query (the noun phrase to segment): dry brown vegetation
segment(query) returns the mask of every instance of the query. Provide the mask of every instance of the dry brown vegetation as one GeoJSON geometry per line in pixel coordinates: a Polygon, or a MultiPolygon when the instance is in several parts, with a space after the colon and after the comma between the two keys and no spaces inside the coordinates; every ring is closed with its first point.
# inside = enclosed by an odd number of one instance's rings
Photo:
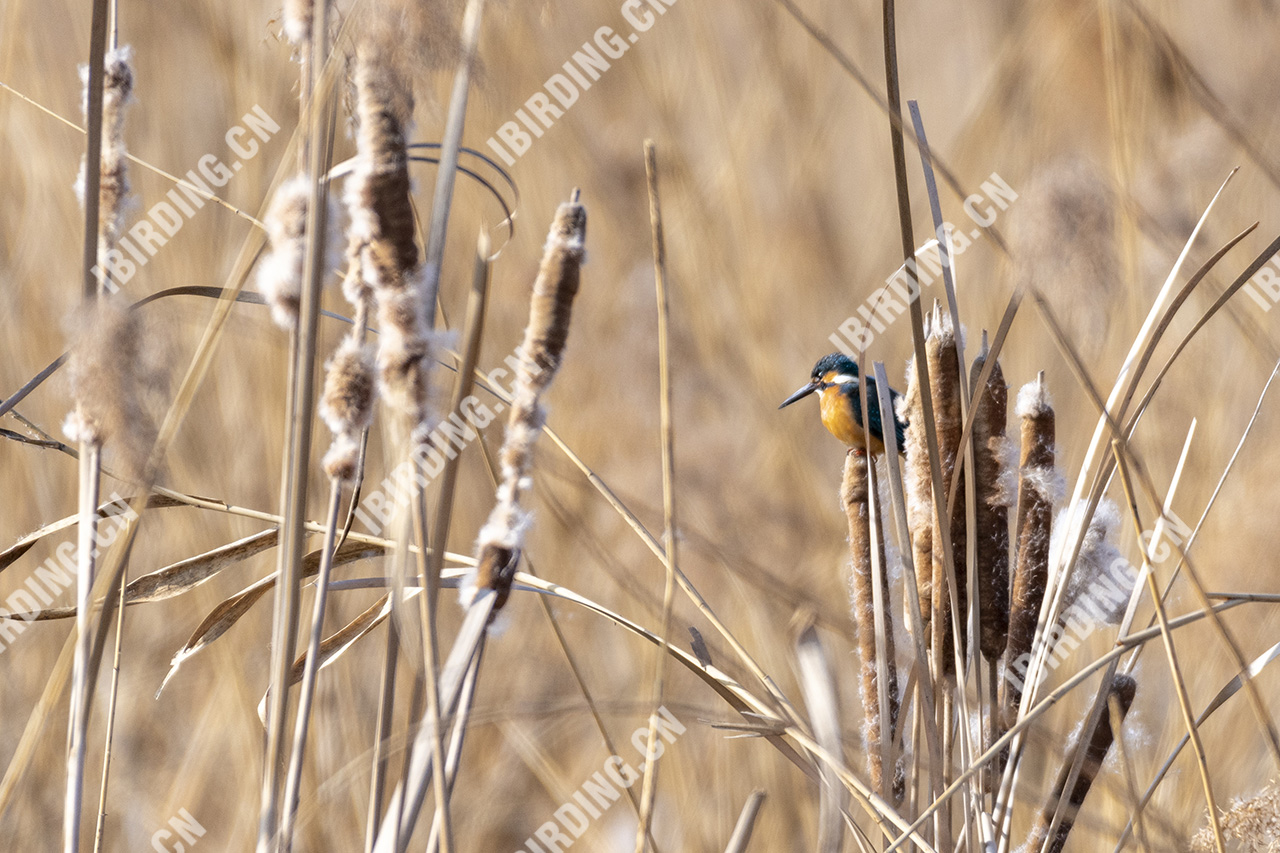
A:
{"type": "MultiPolygon", "coordinates": [[[[859,688],[879,689],[859,651],[877,647],[850,613],[848,525],[855,519],[843,448],[823,430],[811,404],[776,411],[838,330],[902,262],[878,4],[675,2],[509,170],[479,169],[517,214],[510,234],[496,194],[461,174],[453,191],[446,240],[431,247],[437,166],[398,160],[367,180],[386,217],[350,230],[340,181],[329,192],[336,237],[308,260],[309,169],[327,167],[324,124],[299,113],[314,91],[336,111],[332,164],[350,159],[366,129],[414,142],[442,142],[465,33],[463,3],[343,2],[328,14],[334,60],[317,68],[293,61],[281,9],[270,4],[119,4],[119,43],[133,46],[132,104],[104,121],[133,155],[126,180],[104,160],[102,205],[131,191],[124,232],[175,185],[205,154],[244,164],[126,284],[108,309],[87,317],[81,262],[85,215],[72,189],[86,141],[80,85],[93,5],[3,0],[0,28],[0,402],[75,344],[75,358],[0,416],[0,609],[77,608],[74,582],[52,602],[14,598],[98,502],[153,490],[130,548],[103,551],[98,593],[124,568],[128,587],[114,703],[115,614],[101,620],[100,656],[72,663],[76,618],[0,625],[0,836],[17,850],[64,849],[68,737],[86,666],[98,673],[87,719],[79,849],[91,850],[109,724],[111,760],[102,850],[141,850],[184,808],[207,832],[189,850],[250,850],[259,838],[271,678],[303,679],[302,666],[277,643],[271,575],[285,553],[295,581],[333,570],[322,635],[357,640],[314,679],[293,850],[361,850],[366,843],[376,731],[385,725],[386,798],[407,771],[413,721],[453,714],[429,698],[463,622],[458,590],[506,471],[507,529],[486,531],[484,561],[502,613],[484,646],[444,835],[453,850],[518,850],[614,752],[637,768],[654,694],[687,729],[573,848],[629,851],[652,794],[651,850],[724,850],[746,803],[760,808],[745,850],[884,849],[876,814],[914,819],[967,764],[965,739],[934,729],[951,760],[932,774],[918,698],[903,697],[900,736],[887,746],[859,688]],[[175,287],[254,289],[276,187],[303,180],[277,236],[292,252],[279,268],[301,278],[318,262],[329,280],[320,307],[398,334],[377,365],[403,405],[379,404],[362,458],[365,496],[427,440],[417,427],[450,411],[458,362],[504,368],[525,330],[549,223],[576,186],[590,219],[567,345],[558,330],[555,383],[520,409],[533,460],[500,458],[506,411],[384,531],[357,520],[332,560],[319,559],[330,518],[345,519],[368,385],[325,397],[345,428],[326,474],[330,434],[318,412],[324,365],[344,340],[350,369],[372,370],[363,340],[330,314],[315,323],[310,453],[287,430],[294,339],[258,301],[216,301],[206,289],[167,295],[123,316],[120,307],[175,287]],[[670,329],[660,336],[643,140],[656,142],[670,329]],[[282,126],[253,157],[238,158],[223,136],[257,105],[282,126]],[[374,45],[392,89],[381,109],[359,100],[356,44],[374,45]],[[309,478],[301,526],[274,534],[287,462],[309,478]],[[650,641],[581,603],[529,591],[535,574],[653,632],[650,641]],[[444,559],[414,556],[424,530],[448,532],[444,559]],[[375,282],[333,285],[354,267],[395,280],[374,298],[375,282]],[[102,444],[100,500],[85,500],[97,444],[102,444]],[[883,769],[904,752],[905,802],[883,769]],[[473,260],[482,230],[500,251],[488,267],[473,260]],[[670,372],[670,432],[662,420],[660,365],[670,372]],[[663,436],[674,436],[674,480],[664,485],[663,436]],[[865,808],[857,795],[874,777],[884,802],[865,808]],[[422,577],[430,593],[382,608],[422,577]],[[675,656],[654,677],[665,624],[675,656]],[[399,575],[390,589],[340,584],[399,575]],[[31,532],[62,518],[72,521],[31,544],[31,532]],[[885,752],[868,762],[863,725],[885,752]],[[438,301],[419,299],[438,271],[438,301]],[[691,627],[706,649],[688,656],[691,627]],[[694,677],[704,654],[717,674],[694,677]]],[[[899,690],[917,691],[921,671],[942,697],[950,678],[917,654],[966,668],[956,700],[984,744],[1022,720],[1018,775],[1007,774],[1011,840],[1066,838],[1066,850],[1114,850],[1146,787],[1163,775],[1125,850],[1217,849],[1205,802],[1216,801],[1226,851],[1275,844],[1279,687],[1267,665],[1208,716],[1164,776],[1161,765],[1222,688],[1277,641],[1275,601],[1248,602],[1201,620],[1207,592],[1277,593],[1276,401],[1259,397],[1280,354],[1274,311],[1237,292],[1180,353],[1147,405],[1146,391],[1182,338],[1280,231],[1278,12],[1269,2],[1050,1],[899,8],[897,30],[902,98],[918,100],[934,154],[968,193],[997,172],[1020,196],[958,260],[955,308],[967,337],[956,374],[967,388],[981,330],[995,334],[1015,293],[1023,299],[997,355],[1010,392],[1007,436],[1017,442],[1016,391],[1043,373],[1053,398],[1056,462],[1070,489],[1103,471],[1118,552],[1136,566],[1175,477],[1174,513],[1198,530],[1184,566],[1175,547],[1152,561],[1164,608],[1140,586],[1132,631],[1168,621],[1114,677],[1100,669],[1032,716],[992,688],[998,630],[953,658],[950,634],[933,625],[919,645],[904,614],[903,556],[926,556],[933,593],[977,546],[953,529],[958,556],[944,556],[927,492],[902,540],[884,466],[877,472],[899,690]],[[1236,166],[1156,316],[1224,244],[1259,221],[1179,303],[1119,425],[1144,412],[1123,446],[1094,428],[1134,343],[1202,212],[1236,166]],[[1116,731],[1084,805],[1063,751],[1074,736],[1088,773],[1116,731]]],[[[491,154],[484,142],[602,25],[629,31],[615,2],[486,5],[461,144],[491,154]]],[[[950,837],[976,851],[1005,754],[950,802],[950,825],[926,822],[921,839],[950,837]]],[[[902,315],[866,351],[905,391],[913,321],[902,315]]],[[[1118,631],[1101,625],[1051,672],[1039,698],[1110,651],[1118,631]]],[[[919,154],[908,133],[905,151],[917,245],[932,232],[919,154]]],[[[443,775],[419,772],[426,799],[409,849],[427,846],[443,775]]],[[[299,654],[309,636],[315,588],[296,584],[299,654]]],[[[273,735],[282,800],[294,726],[285,719],[273,735]]],[[[944,216],[969,229],[962,196],[940,180],[944,216]]],[[[1095,566],[1106,552],[1097,526],[1079,562],[1095,566]]],[[[992,488],[993,459],[978,459],[977,496],[992,488]]],[[[307,316],[305,299],[286,289],[285,319],[307,316]]],[[[949,307],[938,279],[921,305],[949,307]]],[[[950,524],[968,523],[963,483],[950,524]]],[[[1020,503],[1006,491],[1014,548],[1020,503]]],[[[856,529],[856,555],[882,559],[856,529]]],[[[427,736],[415,758],[449,746],[427,736]]],[[[568,302],[539,309],[567,323],[568,302]]],[[[916,614],[948,619],[946,604],[916,614]]]]}

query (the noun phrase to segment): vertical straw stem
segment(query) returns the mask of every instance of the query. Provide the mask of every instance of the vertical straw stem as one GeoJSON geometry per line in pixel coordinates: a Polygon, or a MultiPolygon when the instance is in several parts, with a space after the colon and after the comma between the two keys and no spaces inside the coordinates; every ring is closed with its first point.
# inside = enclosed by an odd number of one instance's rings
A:
{"type": "Polygon", "coordinates": [[[670,371],[670,303],[666,272],[665,246],[659,192],[656,147],[652,140],[646,140],[644,144],[658,318],[659,375],[660,393],[660,441],[661,445],[664,519],[663,543],[665,575],[659,647],[652,688],[653,709],[649,717],[639,821],[635,843],[635,853],[643,853],[648,835],[657,783],[656,752],[658,709],[662,702],[677,562],[675,527],[676,523],[676,501],[674,485],[674,427],[672,415],[672,393],[670,371]]]}
{"type": "Polygon", "coordinates": [[[78,531],[78,567],[75,651],[74,655],[64,820],[64,850],[68,853],[77,853],[79,846],[80,819],[83,801],[83,778],[85,767],[93,675],[90,671],[93,640],[92,627],[92,590],[95,578],[95,545],[99,481],[100,448],[96,441],[81,441],[79,468],[80,521],[78,531]]]}
{"type": "MultiPolygon", "coordinates": [[[[313,98],[310,111],[311,158],[308,167],[309,192],[305,256],[299,322],[291,341],[290,392],[286,416],[286,451],[284,465],[278,575],[272,634],[271,690],[267,717],[268,729],[263,773],[257,853],[272,853],[276,848],[274,836],[277,830],[282,767],[287,747],[289,681],[296,646],[308,473],[311,465],[311,427],[315,396],[314,369],[321,283],[324,273],[327,184],[323,177],[327,170],[332,138],[332,104],[320,85],[325,59],[325,40],[313,39],[311,75],[313,98]]],[[[327,33],[328,0],[316,4],[314,32],[327,33]]]]}
{"type": "Polygon", "coordinates": [[[312,623],[306,654],[295,723],[293,744],[285,786],[285,794],[279,843],[280,849],[286,853],[291,849],[300,795],[301,778],[309,726],[309,719],[315,691],[316,678],[321,661],[319,651],[323,635],[323,625],[327,601],[329,580],[332,569],[342,491],[341,479],[333,478],[331,485],[324,540],[315,588],[312,623]]]}
{"type": "MultiPolygon", "coordinates": [[[[79,494],[80,512],[77,601],[77,636],[74,658],[69,730],[63,840],[66,853],[78,852],[90,696],[88,667],[92,639],[89,633],[91,592],[94,578],[94,535],[96,531],[99,449],[96,442],[79,441],[79,494]]],[[[84,192],[84,229],[82,249],[82,299],[87,306],[97,297],[99,286],[94,272],[99,248],[101,167],[106,46],[109,18],[109,0],[93,0],[88,64],[87,133],[84,192]]]]}
{"type": "MultiPolygon", "coordinates": [[[[914,271],[914,240],[907,175],[896,44],[895,0],[882,0],[883,39],[888,113],[890,121],[890,138],[893,159],[902,253],[908,277],[908,287],[918,290],[919,284],[914,271]]],[[[932,401],[926,392],[922,396],[921,405],[931,469],[930,474],[934,503],[946,499],[938,460],[938,446],[932,401]]],[[[911,299],[909,305],[917,381],[921,390],[931,387],[925,348],[923,312],[918,299],[911,299]]],[[[949,821],[943,816],[939,819],[937,841],[940,850],[952,847],[949,821]]],[[[945,536],[949,541],[949,519],[944,512],[941,518],[945,536]]],[[[934,796],[942,793],[935,789],[934,796]]]]}

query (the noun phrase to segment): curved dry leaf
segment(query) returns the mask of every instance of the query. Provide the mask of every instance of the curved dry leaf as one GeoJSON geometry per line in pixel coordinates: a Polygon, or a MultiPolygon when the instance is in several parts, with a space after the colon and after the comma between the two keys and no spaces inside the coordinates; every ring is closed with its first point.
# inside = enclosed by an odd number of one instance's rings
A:
{"type": "MultiPolygon", "coordinates": [[[[8,548],[0,552],[0,571],[6,569],[41,540],[51,535],[78,526],[79,515],[75,514],[44,525],[20,539],[8,548]]],[[[135,511],[131,509],[138,501],[137,497],[105,502],[98,509],[99,518],[117,517],[135,511]]],[[[147,499],[146,508],[163,508],[188,505],[169,496],[153,495],[147,499]]]]}
{"type": "MultiPolygon", "coordinates": [[[[224,569],[275,546],[278,540],[278,529],[269,529],[252,535],[140,577],[129,583],[126,588],[126,604],[131,605],[168,599],[188,591],[210,579],[214,575],[224,569]]],[[[67,606],[26,613],[0,613],[1,619],[19,619],[30,622],[74,618],[76,614],[76,606],[67,606]]]]}
{"type": "MultiPolygon", "coordinates": [[[[221,636],[244,615],[275,584],[276,576],[274,572],[220,603],[206,616],[186,643],[172,658],[170,668],[156,694],[160,694],[184,661],[197,653],[221,636]]],[[[357,542],[348,540],[336,552],[333,563],[335,567],[359,560],[382,555],[386,551],[383,546],[357,542]]],[[[302,578],[308,578],[318,573],[320,558],[320,550],[307,553],[302,562],[302,578]]]]}

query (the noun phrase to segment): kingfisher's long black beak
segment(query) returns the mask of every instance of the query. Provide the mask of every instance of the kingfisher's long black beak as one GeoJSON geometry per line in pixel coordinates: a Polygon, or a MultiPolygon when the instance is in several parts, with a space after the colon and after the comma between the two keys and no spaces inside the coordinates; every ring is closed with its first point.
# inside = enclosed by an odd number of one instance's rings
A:
{"type": "Polygon", "coordinates": [[[789,405],[819,390],[821,382],[814,380],[799,389],[784,401],[779,407],[780,409],[789,405]]]}

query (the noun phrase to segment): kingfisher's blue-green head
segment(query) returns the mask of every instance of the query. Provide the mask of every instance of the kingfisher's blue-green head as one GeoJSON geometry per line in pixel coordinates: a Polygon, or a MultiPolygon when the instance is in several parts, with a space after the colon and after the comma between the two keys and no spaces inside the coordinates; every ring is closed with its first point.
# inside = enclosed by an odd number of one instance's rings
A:
{"type": "Polygon", "coordinates": [[[856,362],[841,353],[837,352],[823,357],[815,365],[810,376],[810,382],[799,389],[782,403],[779,408],[785,407],[809,395],[827,388],[857,382],[860,375],[856,362]]]}

